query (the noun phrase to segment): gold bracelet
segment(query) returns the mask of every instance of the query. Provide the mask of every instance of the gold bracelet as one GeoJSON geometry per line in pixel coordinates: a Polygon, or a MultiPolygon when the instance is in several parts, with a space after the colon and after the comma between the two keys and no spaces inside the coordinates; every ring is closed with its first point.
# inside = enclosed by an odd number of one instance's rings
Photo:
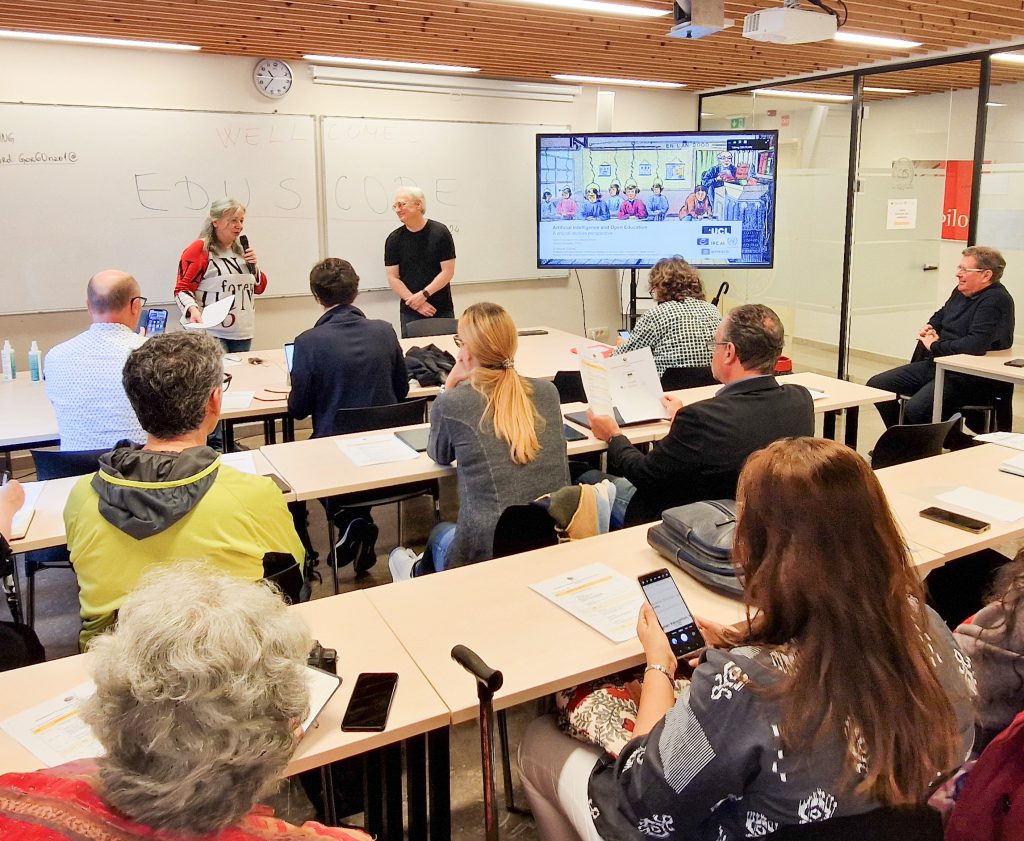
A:
{"type": "Polygon", "coordinates": [[[660,664],[648,664],[645,669],[645,677],[647,672],[654,670],[664,674],[674,685],[674,680],[668,669],[664,666],[660,664]]]}

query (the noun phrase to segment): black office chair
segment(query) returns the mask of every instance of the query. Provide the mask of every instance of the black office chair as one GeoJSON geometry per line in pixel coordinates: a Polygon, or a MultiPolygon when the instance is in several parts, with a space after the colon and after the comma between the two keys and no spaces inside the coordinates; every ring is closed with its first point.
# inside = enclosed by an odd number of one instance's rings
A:
{"type": "Polygon", "coordinates": [[[452,335],[457,332],[458,319],[441,317],[439,318],[425,318],[410,322],[405,325],[405,338],[417,338],[442,335],[452,335]]]}
{"type": "Polygon", "coordinates": [[[583,385],[581,376],[578,371],[557,371],[552,381],[558,391],[560,403],[587,402],[587,398],[583,385]]]}
{"type": "MultiPolygon", "coordinates": [[[[323,500],[326,509],[330,547],[330,561],[332,568],[335,593],[339,590],[335,518],[346,509],[374,507],[394,503],[398,505],[398,544],[402,544],[402,527],[401,502],[423,495],[429,495],[433,498],[435,522],[440,521],[440,489],[438,480],[433,479],[406,484],[390,490],[370,491],[336,496],[323,500]]],[[[331,434],[336,435],[355,433],[423,423],[427,420],[428,398],[421,398],[388,405],[362,408],[339,409],[336,414],[331,434]]]]}
{"type": "Polygon", "coordinates": [[[871,465],[874,470],[941,454],[944,442],[954,428],[958,429],[962,419],[961,414],[957,413],[947,420],[940,423],[900,425],[887,428],[879,438],[871,455],[871,465]]]}
{"type": "MultiPolygon", "coordinates": [[[[30,450],[34,462],[37,480],[41,481],[89,474],[97,471],[99,466],[99,457],[110,450],[99,449],[83,451],[30,450]]],[[[71,568],[70,558],[66,545],[31,551],[24,554],[24,569],[26,581],[24,614],[26,623],[31,626],[34,622],[35,576],[42,569],[71,568]]]]}
{"type": "Polygon", "coordinates": [[[718,384],[711,371],[711,366],[692,366],[688,367],[673,367],[667,368],[661,377],[662,391],[667,391],[718,384]]]}
{"type": "Polygon", "coordinates": [[[824,821],[788,826],[766,836],[764,841],[850,841],[854,839],[869,839],[873,841],[943,841],[942,821],[938,812],[923,804],[908,807],[884,807],[860,814],[836,818],[824,821]]]}

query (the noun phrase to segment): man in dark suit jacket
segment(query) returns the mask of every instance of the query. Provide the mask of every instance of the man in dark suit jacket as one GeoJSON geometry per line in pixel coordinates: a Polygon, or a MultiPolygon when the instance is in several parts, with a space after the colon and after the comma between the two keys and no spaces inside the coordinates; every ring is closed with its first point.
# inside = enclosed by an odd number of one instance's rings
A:
{"type": "MultiPolygon", "coordinates": [[[[310,286],[313,296],[325,311],[313,327],[299,335],[295,341],[288,406],[290,415],[299,419],[312,415],[313,437],[332,436],[337,409],[389,405],[405,399],[410,388],[403,354],[393,327],[388,322],[368,319],[353,303],[358,292],[359,277],[349,262],[336,258],[327,258],[314,266],[310,273],[310,286]]],[[[367,571],[375,563],[374,545],[379,531],[370,517],[369,509],[344,508],[342,519],[334,518],[342,537],[338,544],[339,566],[354,561],[357,574],[367,571]]],[[[305,505],[293,507],[297,529],[305,518],[305,505]]],[[[330,517],[337,507],[328,499],[324,501],[330,517]]]]}
{"type": "Polygon", "coordinates": [[[732,310],[715,333],[711,368],[715,378],[725,385],[714,397],[684,407],[677,398],[662,398],[671,417],[671,431],[645,454],[631,444],[610,416],[590,416],[591,426],[596,437],[608,442],[609,471],[618,476],[614,518],[633,524],[657,520],[666,508],[702,500],[735,497],[737,480],[746,458],[753,452],[782,437],[814,435],[813,401],[808,391],[800,385],[779,385],[772,373],[783,348],[784,329],[777,315],[767,306],[748,304],[732,310]]]}

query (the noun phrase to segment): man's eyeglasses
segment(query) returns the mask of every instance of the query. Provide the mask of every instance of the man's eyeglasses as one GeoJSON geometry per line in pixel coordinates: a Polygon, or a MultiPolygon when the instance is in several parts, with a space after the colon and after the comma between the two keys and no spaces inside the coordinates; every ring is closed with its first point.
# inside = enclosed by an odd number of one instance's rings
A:
{"type": "Polygon", "coordinates": [[[133,305],[135,301],[140,301],[140,309],[146,305],[148,299],[143,296],[135,296],[130,299],[129,306],[133,305]]]}
{"type": "Polygon", "coordinates": [[[230,373],[225,372],[223,376],[222,387],[222,391],[226,391],[229,387],[233,377],[234,376],[230,373]]]}
{"type": "Polygon", "coordinates": [[[706,345],[707,349],[712,352],[714,351],[715,347],[727,345],[732,343],[728,341],[718,341],[714,339],[709,339],[706,345]]]}
{"type": "Polygon", "coordinates": [[[456,333],[453,337],[453,340],[457,348],[462,348],[464,344],[464,340],[462,340],[456,333]]]}
{"type": "Polygon", "coordinates": [[[973,268],[961,266],[957,266],[956,274],[967,273],[979,273],[989,271],[988,269],[980,268],[973,268]]]}

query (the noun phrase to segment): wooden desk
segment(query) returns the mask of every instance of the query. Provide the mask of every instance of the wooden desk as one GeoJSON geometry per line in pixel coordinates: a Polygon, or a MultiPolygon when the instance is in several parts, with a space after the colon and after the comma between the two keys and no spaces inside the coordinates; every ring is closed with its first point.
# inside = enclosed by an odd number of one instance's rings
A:
{"type": "Polygon", "coordinates": [[[998,471],[999,464],[1017,454],[1013,449],[987,444],[879,470],[877,475],[908,538],[914,542],[937,552],[942,557],[924,566],[932,567],[983,548],[990,547],[1024,535],[1024,519],[1010,523],[998,521],[936,500],[937,495],[965,486],[1024,503],[1024,478],[998,471]],[[980,534],[975,534],[921,518],[917,512],[929,506],[939,506],[991,522],[991,529],[980,534]]]}
{"type": "Polygon", "coordinates": [[[939,422],[942,418],[942,398],[946,372],[955,372],[977,376],[1004,382],[1017,383],[1024,382],[1024,368],[1004,365],[1007,360],[1024,357],[1024,348],[1018,346],[1007,350],[990,351],[981,356],[961,354],[939,357],[935,359],[935,383],[932,421],[939,422]]]}
{"type": "MultiPolygon", "coordinates": [[[[512,706],[573,685],[643,663],[642,649],[638,640],[616,644],[528,588],[531,584],[600,560],[631,578],[669,564],[646,544],[647,525],[367,590],[366,594],[450,709],[453,724],[476,718],[478,707],[474,678],[449,657],[453,645],[462,643],[504,674],[504,685],[495,698],[496,709],[512,706]]],[[[736,623],[743,615],[741,603],[711,591],[674,567],[673,574],[690,608],[696,614],[719,622],[736,623]]]]}
{"type": "Polygon", "coordinates": [[[0,414],[0,451],[7,451],[25,446],[44,446],[57,443],[59,439],[55,415],[42,381],[32,382],[27,371],[20,371],[14,381],[0,381],[0,405],[5,409],[0,414]]]}

